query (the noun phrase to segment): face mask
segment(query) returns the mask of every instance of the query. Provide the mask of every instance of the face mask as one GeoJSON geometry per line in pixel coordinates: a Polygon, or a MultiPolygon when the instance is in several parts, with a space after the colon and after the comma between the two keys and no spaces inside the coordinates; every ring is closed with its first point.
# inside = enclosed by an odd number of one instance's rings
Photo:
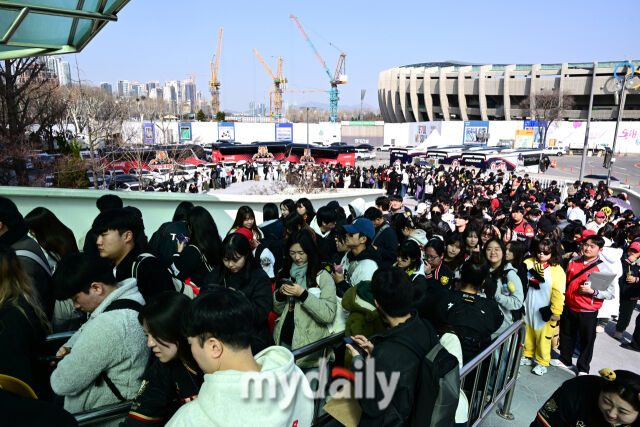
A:
{"type": "Polygon", "coordinates": [[[441,215],[443,215],[439,212],[433,212],[435,213],[431,213],[431,220],[435,223],[439,223],[441,220],[441,215]]]}

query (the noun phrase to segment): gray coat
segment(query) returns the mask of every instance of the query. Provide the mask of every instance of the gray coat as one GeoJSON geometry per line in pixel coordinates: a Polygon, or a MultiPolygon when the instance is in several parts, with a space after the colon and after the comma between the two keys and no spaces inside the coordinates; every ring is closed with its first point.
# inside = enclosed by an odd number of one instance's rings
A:
{"type": "Polygon", "coordinates": [[[131,278],[120,282],[119,286],[94,310],[89,319],[71,338],[64,346],[72,349],[70,353],[60,361],[51,376],[51,385],[54,392],[65,397],[64,408],[71,413],[75,413],[118,402],[117,398],[102,380],[96,382],[97,377],[104,371],[124,397],[128,399],[134,398],[140,386],[141,380],[149,355],[143,330],[137,318],[138,312],[128,309],[104,312],[105,308],[112,302],[119,299],[129,299],[144,304],[144,300],[137,287],[136,280],[131,278]]]}

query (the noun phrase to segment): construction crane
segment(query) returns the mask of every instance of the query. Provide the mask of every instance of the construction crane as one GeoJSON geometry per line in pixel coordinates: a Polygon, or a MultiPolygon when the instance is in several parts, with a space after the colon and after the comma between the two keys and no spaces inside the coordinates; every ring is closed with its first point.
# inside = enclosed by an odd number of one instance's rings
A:
{"type": "Polygon", "coordinates": [[[282,95],[284,87],[287,82],[286,78],[282,76],[283,57],[278,58],[276,74],[274,74],[255,48],[253,52],[266,70],[273,81],[273,88],[270,92],[270,116],[272,122],[281,122],[283,117],[282,110],[282,95]],[[272,100],[272,94],[273,96],[273,103],[272,100]]]}
{"type": "Polygon", "coordinates": [[[292,13],[289,18],[293,19],[302,35],[313,51],[317,59],[320,63],[330,80],[331,88],[329,92],[330,100],[330,122],[337,122],[338,101],[339,99],[337,85],[347,83],[347,77],[344,73],[346,53],[341,52],[338,61],[334,74],[332,75],[324,60],[317,50],[297,17],[292,13]]]}
{"type": "Polygon", "coordinates": [[[212,114],[213,118],[215,118],[220,109],[220,88],[221,84],[219,80],[219,69],[221,50],[221,40],[223,32],[222,26],[219,30],[219,34],[217,48],[217,52],[214,59],[210,63],[211,71],[211,75],[209,83],[209,88],[211,95],[212,114]]]}

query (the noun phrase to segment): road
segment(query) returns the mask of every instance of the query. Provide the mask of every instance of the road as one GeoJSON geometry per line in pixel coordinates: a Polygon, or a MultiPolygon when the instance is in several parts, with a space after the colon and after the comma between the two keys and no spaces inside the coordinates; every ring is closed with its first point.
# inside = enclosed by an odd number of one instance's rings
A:
{"type": "MultiPolygon", "coordinates": [[[[627,184],[633,189],[637,190],[640,189],[640,155],[635,154],[631,155],[621,155],[614,163],[612,170],[612,177],[617,178],[619,182],[627,184]]],[[[568,179],[578,179],[579,175],[581,160],[581,156],[572,156],[553,157],[552,160],[556,160],[557,164],[556,168],[550,168],[546,175],[568,179]]],[[[603,175],[606,177],[607,171],[602,165],[603,157],[591,157],[587,156],[584,175],[603,175]]]]}

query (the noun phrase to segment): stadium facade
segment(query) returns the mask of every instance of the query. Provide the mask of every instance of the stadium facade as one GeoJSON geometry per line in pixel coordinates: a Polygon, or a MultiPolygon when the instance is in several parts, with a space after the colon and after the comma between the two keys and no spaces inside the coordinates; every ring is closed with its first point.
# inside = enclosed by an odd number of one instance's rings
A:
{"type": "MultiPolygon", "coordinates": [[[[573,106],[563,111],[563,120],[586,120],[588,111],[592,77],[595,73],[593,120],[616,120],[618,112],[618,93],[614,71],[617,65],[624,61],[588,63],[483,65],[454,62],[424,63],[404,66],[383,71],[379,74],[378,95],[380,110],[385,122],[392,123],[461,120],[521,120],[534,117],[529,108],[523,108],[523,103],[531,94],[552,91],[560,96],[567,95],[573,97],[573,106]]],[[[631,82],[635,88],[628,90],[623,115],[623,120],[640,120],[640,70],[636,72],[631,82]]],[[[640,61],[632,61],[637,71],[640,66],[640,61]]]]}

